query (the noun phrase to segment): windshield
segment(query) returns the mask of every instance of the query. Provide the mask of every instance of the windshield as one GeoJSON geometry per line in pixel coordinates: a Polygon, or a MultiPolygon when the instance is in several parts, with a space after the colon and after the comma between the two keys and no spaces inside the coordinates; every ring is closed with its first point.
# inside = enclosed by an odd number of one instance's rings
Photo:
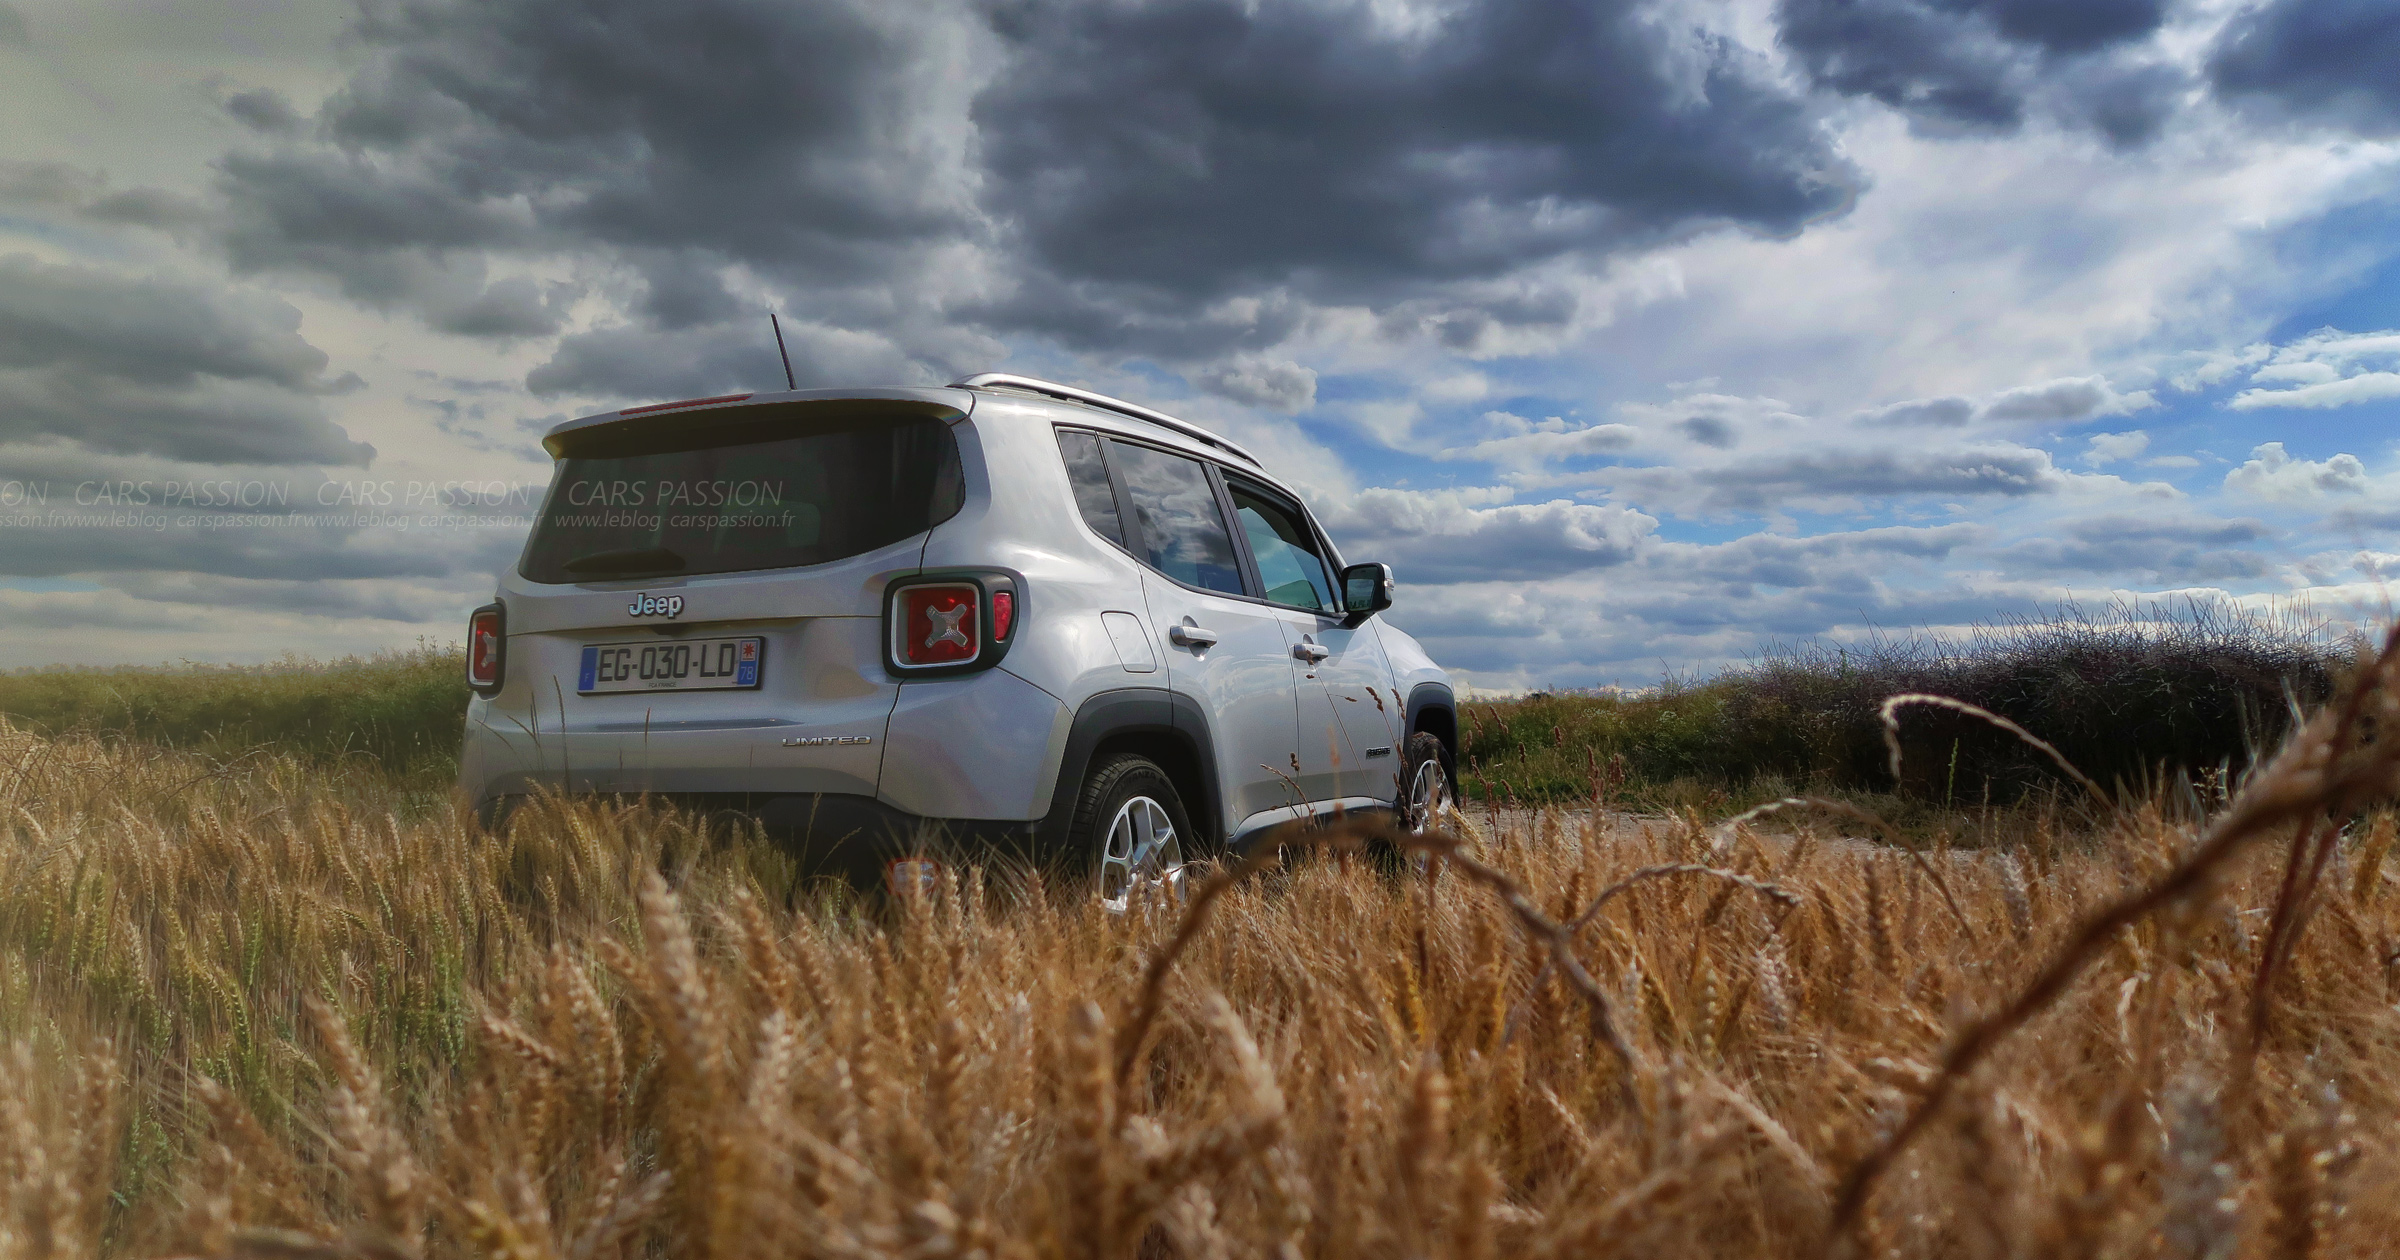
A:
{"type": "Polygon", "coordinates": [[[854,556],[925,531],[958,511],[963,497],[958,451],[948,425],[933,417],[777,420],[700,432],[651,429],[636,437],[564,459],[519,566],[524,577],[539,583],[567,583],[806,566],[854,556]]]}

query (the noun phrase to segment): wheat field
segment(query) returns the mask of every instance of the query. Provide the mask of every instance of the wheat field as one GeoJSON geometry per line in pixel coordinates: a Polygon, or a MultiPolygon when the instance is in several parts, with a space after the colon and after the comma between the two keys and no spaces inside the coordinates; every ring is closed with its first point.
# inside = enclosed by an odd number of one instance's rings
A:
{"type": "Polygon", "coordinates": [[[2380,1254],[2400,1232],[2399,894],[2386,874],[2400,704],[2400,654],[2387,649],[2240,791],[2205,815],[2091,803],[2091,824],[1992,849],[1927,852],[1859,840],[1864,823],[1800,806],[1742,821],[1460,814],[1423,844],[1424,868],[1322,837],[1220,875],[1187,900],[1111,918],[1054,877],[954,868],[934,895],[881,906],[823,894],[765,842],[711,838],[674,813],[639,804],[539,802],[498,834],[369,770],[263,755],[233,761],[0,728],[0,1257],[1247,1256],[2316,1256],[2380,1254]]]}

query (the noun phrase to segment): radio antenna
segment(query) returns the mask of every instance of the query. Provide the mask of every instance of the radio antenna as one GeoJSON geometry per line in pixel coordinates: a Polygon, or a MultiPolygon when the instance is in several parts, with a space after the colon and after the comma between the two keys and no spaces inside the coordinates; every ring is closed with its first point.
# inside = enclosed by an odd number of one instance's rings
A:
{"type": "Polygon", "coordinates": [[[787,390],[797,391],[794,379],[779,321],[775,313],[770,312],[770,319],[787,383],[787,390]]]}

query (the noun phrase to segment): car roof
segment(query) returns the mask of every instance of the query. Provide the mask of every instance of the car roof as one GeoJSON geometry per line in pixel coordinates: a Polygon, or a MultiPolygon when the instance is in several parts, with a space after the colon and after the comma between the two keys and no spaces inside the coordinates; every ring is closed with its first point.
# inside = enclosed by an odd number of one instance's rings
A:
{"type": "Polygon", "coordinates": [[[1193,423],[1131,403],[1033,378],[986,373],[947,387],[881,387],[751,392],[632,406],[562,422],[545,432],[542,445],[555,456],[568,435],[635,419],[673,414],[680,415],[781,403],[878,400],[927,403],[965,417],[972,415],[979,397],[989,396],[1044,413],[1051,420],[1133,438],[1222,464],[1296,499],[1301,497],[1264,469],[1263,463],[1248,450],[1193,423]]]}
{"type": "Polygon", "coordinates": [[[999,389],[1051,398],[1131,417],[1174,432],[1186,438],[1234,456],[1254,467],[1264,466],[1249,450],[1208,428],[1157,410],[1076,386],[1016,374],[987,372],[976,374],[953,383],[954,388],[981,390],[999,389]]]}

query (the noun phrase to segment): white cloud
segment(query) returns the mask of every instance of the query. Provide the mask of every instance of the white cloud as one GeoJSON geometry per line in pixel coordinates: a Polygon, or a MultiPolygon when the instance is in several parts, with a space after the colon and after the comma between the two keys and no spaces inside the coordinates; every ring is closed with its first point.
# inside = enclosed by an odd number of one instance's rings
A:
{"type": "Polygon", "coordinates": [[[2158,404],[2149,390],[2120,393],[2101,375],[2064,378],[2002,390],[1979,402],[1957,395],[1901,401],[1861,412],[1856,419],[1868,427],[1962,427],[1972,424],[2071,424],[2148,409],[2158,404]]]}
{"type": "Polygon", "coordinates": [[[2122,415],[2156,406],[2156,401],[2147,390],[2123,395],[2114,390],[2103,376],[2055,379],[2046,383],[2004,391],[1987,401],[1977,418],[1989,422],[2026,422],[2042,424],[2073,423],[2106,416],[2122,415]]]}
{"type": "Polygon", "coordinates": [[[1507,412],[1485,412],[1483,422],[1500,432],[1496,436],[1467,446],[1442,449],[1435,458],[1448,461],[1477,460],[1515,469],[1531,469],[1556,460],[1592,457],[1623,451],[1633,445],[1639,431],[1632,426],[1614,423],[1588,426],[1570,426],[1562,417],[1550,417],[1534,422],[1507,412]]]}
{"type": "Polygon", "coordinates": [[[1810,428],[1815,422],[1794,412],[1782,399],[1702,392],[1682,395],[1665,404],[1629,402],[1618,405],[1619,414],[1639,423],[1645,448],[1665,457],[1704,457],[1710,450],[1729,450],[1762,436],[1778,443],[1810,428]]]}
{"type": "Polygon", "coordinates": [[[1193,384],[1239,403],[1289,412],[1302,411],[1314,405],[1318,380],[1315,370],[1290,361],[1253,358],[1240,358],[1208,366],[1193,375],[1193,384]]]}
{"type": "Polygon", "coordinates": [[[1896,443],[1878,446],[1811,444],[1708,461],[1690,460],[1672,465],[1597,469],[1575,480],[1604,488],[1620,500],[1686,517],[1776,513],[1789,509],[1848,512],[1870,503],[1888,507],[1893,500],[1930,496],[2015,499],[2066,492],[2083,482],[2123,483],[2059,470],[2046,450],[2009,443],[1921,446],[1896,443]]]}
{"type": "Polygon", "coordinates": [[[1390,562],[1410,581],[1444,583],[1512,578],[1545,578],[1620,565],[1632,559],[1658,526],[1656,518],[1623,507],[1558,500],[1535,504],[1501,503],[1510,493],[1503,489],[1471,488],[1445,491],[1366,490],[1326,515],[1327,528],[1343,543],[1345,552],[1390,562]]]}
{"type": "Polygon", "coordinates": [[[2088,449],[2080,460],[2088,466],[2097,467],[2134,458],[2144,453],[2149,446],[2149,436],[2145,430],[2133,430],[2128,432],[2095,434],[2088,439],[2088,449]]]}
{"type": "Polygon", "coordinates": [[[1874,427],[1961,427],[1973,420],[1977,409],[1972,400],[1957,395],[1937,398],[1912,400],[1890,404],[1860,413],[1858,420],[1863,424],[1874,427]]]}
{"type": "Polygon", "coordinates": [[[2254,387],[2241,392],[2226,404],[2233,409],[2289,408],[2328,409],[2400,396],[2400,331],[2390,330],[2352,334],[2327,327],[2275,350],[2249,376],[2254,387]]]}
{"type": "Polygon", "coordinates": [[[2269,442],[2255,447],[2248,461],[2230,470],[2223,479],[2226,490],[2264,499],[2306,502],[2328,494],[2359,494],[2369,489],[2369,479],[2362,461],[2354,455],[2342,453],[2320,462],[2291,456],[2282,442],[2269,442]]]}
{"type": "Polygon", "coordinates": [[[2351,559],[2351,567],[2369,579],[2380,580],[2391,580],[2400,579],[2400,554],[2367,550],[2361,550],[2351,559]]]}
{"type": "Polygon", "coordinates": [[[2169,372],[2169,384],[2175,389],[2186,393],[2221,384],[2244,370],[2264,362],[2273,351],[2273,347],[2265,343],[2255,343],[2237,350],[2199,351],[2171,357],[2169,366],[2164,369],[2169,372]]]}

